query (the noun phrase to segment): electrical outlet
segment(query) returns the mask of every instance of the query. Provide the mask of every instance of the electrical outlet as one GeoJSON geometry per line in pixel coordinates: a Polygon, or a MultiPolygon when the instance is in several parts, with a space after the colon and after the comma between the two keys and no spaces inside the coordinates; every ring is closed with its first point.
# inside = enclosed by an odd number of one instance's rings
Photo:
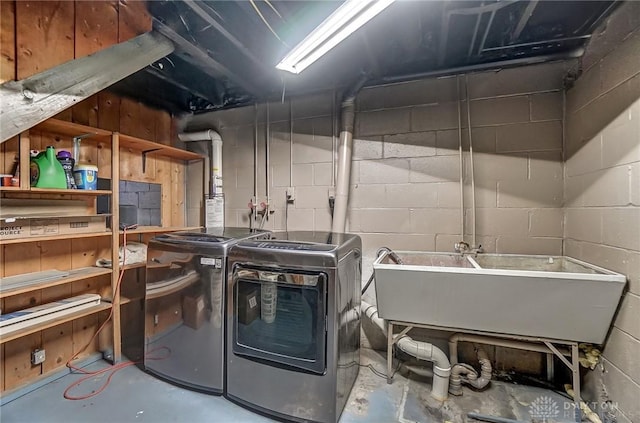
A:
{"type": "Polygon", "coordinates": [[[295,200],[295,188],[293,187],[287,187],[286,192],[286,198],[289,203],[293,203],[295,200]]]}
{"type": "Polygon", "coordinates": [[[37,365],[42,363],[44,362],[46,358],[45,351],[44,349],[37,349],[32,352],[32,354],[31,361],[33,365],[37,365]]]}

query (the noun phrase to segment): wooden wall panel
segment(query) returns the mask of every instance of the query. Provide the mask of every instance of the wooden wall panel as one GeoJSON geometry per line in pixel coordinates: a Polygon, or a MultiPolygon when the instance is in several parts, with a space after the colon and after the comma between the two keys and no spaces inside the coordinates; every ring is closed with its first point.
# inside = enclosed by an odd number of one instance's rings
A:
{"type": "Polygon", "coordinates": [[[16,7],[17,79],[23,79],[70,60],[74,59],[74,3],[69,1],[17,1],[16,7]]]}
{"type": "Polygon", "coordinates": [[[149,31],[152,29],[152,22],[151,17],[147,10],[147,6],[145,1],[131,0],[120,0],[118,10],[118,42],[122,42],[149,31]]]}
{"type": "Polygon", "coordinates": [[[181,161],[173,160],[171,162],[171,226],[180,226],[184,225],[185,219],[185,196],[181,195],[186,191],[185,186],[185,166],[181,161]]]}
{"type": "Polygon", "coordinates": [[[118,43],[118,5],[116,1],[76,1],[75,4],[75,57],[78,58],[94,53],[105,48],[118,43]]]}
{"type": "Polygon", "coordinates": [[[98,92],[98,127],[106,130],[115,131],[120,131],[120,109],[121,99],[116,95],[106,91],[98,92]]]}
{"type": "Polygon", "coordinates": [[[98,100],[98,95],[96,94],[84,100],[72,107],[72,122],[78,123],[94,127],[98,127],[98,109],[99,105],[98,100]]]}
{"type": "Polygon", "coordinates": [[[162,144],[168,145],[172,145],[172,120],[171,116],[168,112],[164,111],[156,111],[155,128],[155,141],[162,144]]]}
{"type": "Polygon", "coordinates": [[[73,326],[71,321],[42,331],[42,343],[46,353],[46,358],[42,369],[44,373],[63,367],[71,357],[73,353],[73,346],[71,341],[73,326]]]}
{"type": "Polygon", "coordinates": [[[40,376],[42,372],[42,365],[37,365],[33,366],[31,363],[31,352],[35,349],[42,348],[41,333],[36,333],[5,343],[4,371],[5,385],[7,389],[26,383],[40,376]]]}
{"type": "Polygon", "coordinates": [[[0,162],[0,173],[7,174],[12,174],[14,165],[14,161],[16,157],[19,153],[19,140],[18,135],[1,144],[0,147],[0,154],[2,154],[2,159],[0,162]]]}
{"type": "Polygon", "coordinates": [[[15,1],[0,1],[0,83],[16,79],[16,53],[15,30],[15,1]]]}

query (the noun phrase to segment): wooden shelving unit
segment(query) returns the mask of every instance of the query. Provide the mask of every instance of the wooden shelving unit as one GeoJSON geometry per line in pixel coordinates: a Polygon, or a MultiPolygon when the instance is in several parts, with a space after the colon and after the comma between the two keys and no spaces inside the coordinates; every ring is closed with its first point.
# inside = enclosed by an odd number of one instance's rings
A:
{"type": "Polygon", "coordinates": [[[68,322],[93,314],[110,309],[112,303],[102,302],[100,304],[95,306],[62,316],[54,318],[48,321],[4,335],[0,339],[0,344],[8,342],[34,333],[68,322]]]}
{"type": "MultiPolygon", "coordinates": [[[[119,186],[121,161],[120,154],[126,154],[125,160],[135,160],[138,155],[142,168],[149,156],[161,156],[177,161],[203,160],[203,156],[173,147],[131,136],[57,119],[49,119],[20,135],[18,147],[19,168],[29,170],[30,162],[31,134],[36,140],[45,139],[68,146],[72,138],[82,136],[82,148],[96,149],[93,158],[98,157],[99,172],[109,176],[112,182],[110,190],[90,190],[48,189],[31,187],[28,170],[20,173],[20,186],[0,187],[0,195],[4,198],[48,198],[85,200],[95,211],[97,196],[110,196],[111,229],[107,231],[31,237],[12,239],[0,239],[0,245],[3,255],[0,259],[4,267],[6,258],[5,249],[10,250],[14,261],[13,270],[9,275],[16,275],[16,264],[23,247],[15,244],[24,244],[25,251],[33,251],[39,254],[46,249],[48,269],[55,269],[55,254],[67,254],[56,250],[58,245],[68,245],[71,250],[71,244],[64,241],[80,240],[79,260],[84,266],[69,270],[69,274],[29,285],[6,289],[0,294],[3,304],[16,303],[15,298],[38,291],[44,292],[51,288],[106,275],[110,275],[110,289],[103,285],[103,301],[99,305],[55,318],[29,328],[22,329],[1,337],[0,343],[5,343],[100,312],[111,309],[112,335],[109,340],[114,362],[121,361],[121,337],[120,306],[132,300],[121,295],[114,295],[121,270],[144,269],[145,263],[120,266],[118,260],[118,252],[123,232],[119,230],[119,186]],[[89,267],[92,255],[107,251],[110,247],[113,268],[89,267]],[[51,240],[47,245],[32,244],[51,240]],[[108,244],[102,240],[106,237],[111,238],[108,244]],[[95,244],[91,239],[96,238],[95,244]]],[[[139,235],[176,231],[197,228],[173,227],[141,227],[126,233],[139,235]]],[[[27,213],[21,218],[58,218],[71,216],[31,216],[27,213]]],[[[32,271],[26,266],[24,272],[32,271]]]]}
{"type": "MultiPolygon", "coordinates": [[[[148,226],[143,226],[131,230],[127,230],[127,235],[140,234],[158,233],[175,232],[179,231],[200,230],[202,227],[170,227],[148,226]]],[[[120,230],[120,235],[124,235],[124,231],[120,230]]]]}

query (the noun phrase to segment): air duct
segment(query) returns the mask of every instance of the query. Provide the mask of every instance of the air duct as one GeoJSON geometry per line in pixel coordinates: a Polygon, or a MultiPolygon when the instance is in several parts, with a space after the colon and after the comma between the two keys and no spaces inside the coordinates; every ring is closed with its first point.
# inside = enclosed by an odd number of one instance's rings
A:
{"type": "Polygon", "coordinates": [[[203,131],[178,134],[178,140],[185,142],[193,142],[210,141],[209,148],[208,147],[210,164],[209,179],[209,195],[205,202],[205,227],[224,227],[224,200],[222,170],[222,151],[223,141],[221,135],[214,130],[209,129],[203,131]]]}

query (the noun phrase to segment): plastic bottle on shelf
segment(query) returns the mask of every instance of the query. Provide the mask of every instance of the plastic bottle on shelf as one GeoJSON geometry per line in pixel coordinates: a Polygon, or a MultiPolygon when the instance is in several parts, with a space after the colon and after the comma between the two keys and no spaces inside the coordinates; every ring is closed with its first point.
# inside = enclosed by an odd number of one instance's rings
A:
{"type": "Polygon", "coordinates": [[[57,155],[57,159],[61,164],[65,172],[66,181],[67,185],[67,189],[77,189],[75,182],[73,174],[73,170],[75,162],[70,152],[65,150],[60,150],[57,155]]]}

